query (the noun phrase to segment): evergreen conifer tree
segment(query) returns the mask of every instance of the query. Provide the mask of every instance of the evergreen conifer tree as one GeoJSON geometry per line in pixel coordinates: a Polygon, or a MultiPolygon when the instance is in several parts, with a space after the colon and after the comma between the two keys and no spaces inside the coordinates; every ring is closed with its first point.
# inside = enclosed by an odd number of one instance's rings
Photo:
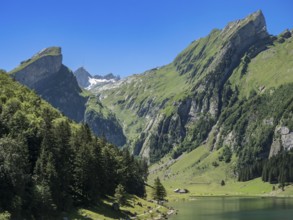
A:
{"type": "Polygon", "coordinates": [[[159,178],[160,177],[157,177],[154,182],[153,193],[153,199],[158,201],[163,200],[164,200],[164,199],[167,195],[166,191],[159,178]]]}

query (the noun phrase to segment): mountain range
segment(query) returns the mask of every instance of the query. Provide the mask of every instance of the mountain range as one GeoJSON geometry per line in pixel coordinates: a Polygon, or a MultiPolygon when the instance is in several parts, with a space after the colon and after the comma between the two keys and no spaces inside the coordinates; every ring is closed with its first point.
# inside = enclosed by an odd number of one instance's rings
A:
{"type": "Polygon", "coordinates": [[[195,40],[175,58],[170,64],[121,79],[111,74],[105,77],[91,76],[84,68],[80,68],[73,73],[62,63],[61,49],[57,47],[47,48],[26,61],[10,73],[14,79],[34,90],[43,98],[70,118],[78,122],[86,122],[98,136],[105,136],[107,140],[119,146],[127,147],[135,155],[147,158],[150,163],[154,163],[169,155],[174,159],[205,145],[209,153],[226,151],[228,155],[221,155],[228,163],[230,154],[237,158],[233,171],[239,180],[245,181],[261,176],[264,164],[272,157],[283,151],[290,151],[293,147],[293,45],[292,30],[286,30],[278,36],[270,35],[267,31],[265,18],[260,10],[243,19],[231,22],[223,29],[213,29],[208,36],[195,40]]]}

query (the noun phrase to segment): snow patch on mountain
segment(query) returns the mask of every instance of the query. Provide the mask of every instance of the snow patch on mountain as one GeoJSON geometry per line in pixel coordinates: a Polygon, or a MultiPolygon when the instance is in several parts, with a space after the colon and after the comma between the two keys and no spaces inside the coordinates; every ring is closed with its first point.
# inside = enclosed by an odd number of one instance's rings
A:
{"type": "Polygon", "coordinates": [[[115,83],[118,80],[112,79],[99,79],[88,77],[88,81],[90,85],[84,89],[88,90],[92,90],[91,89],[97,86],[101,86],[103,85],[115,83]]]}

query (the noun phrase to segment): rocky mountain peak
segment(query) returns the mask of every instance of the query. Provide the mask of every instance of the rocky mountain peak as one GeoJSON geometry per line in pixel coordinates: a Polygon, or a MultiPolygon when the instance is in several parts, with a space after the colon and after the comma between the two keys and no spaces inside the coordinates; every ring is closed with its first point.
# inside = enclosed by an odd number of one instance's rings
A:
{"type": "Polygon", "coordinates": [[[268,36],[265,18],[261,10],[251,14],[245,18],[232,22],[228,23],[228,25],[223,29],[222,34],[223,39],[226,40],[233,39],[233,36],[238,35],[243,35],[243,37],[247,37],[256,36],[259,38],[264,38],[268,36]]]}
{"type": "Polygon", "coordinates": [[[73,74],[69,68],[62,64],[62,56],[60,47],[49,47],[37,53],[28,60],[21,62],[20,66],[15,69],[10,73],[13,78],[21,83],[34,90],[43,98],[64,113],[65,115],[78,122],[83,120],[85,109],[86,98],[85,98],[80,95],[81,91],[73,74]]]}
{"type": "Polygon", "coordinates": [[[29,87],[34,88],[36,84],[40,81],[42,81],[47,78],[52,74],[57,72],[61,69],[62,63],[62,56],[60,47],[51,47],[44,49],[37,53],[29,59],[21,62],[19,66],[10,72],[16,80],[29,87]]]}
{"type": "Polygon", "coordinates": [[[78,68],[75,72],[74,70],[74,74],[80,87],[85,88],[89,86],[90,85],[89,80],[92,76],[91,75],[84,67],[82,67],[78,68]]]}
{"type": "Polygon", "coordinates": [[[112,84],[120,80],[120,76],[116,76],[112,73],[102,76],[103,75],[96,75],[92,76],[84,67],[79,67],[74,73],[75,76],[80,87],[85,89],[90,90],[96,88],[98,88],[105,85],[112,84]]]}

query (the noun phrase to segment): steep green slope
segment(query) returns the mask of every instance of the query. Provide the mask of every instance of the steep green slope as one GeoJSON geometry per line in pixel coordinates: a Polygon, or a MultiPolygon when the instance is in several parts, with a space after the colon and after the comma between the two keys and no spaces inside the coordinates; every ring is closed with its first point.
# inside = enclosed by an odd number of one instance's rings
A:
{"type": "Polygon", "coordinates": [[[268,46],[268,49],[260,53],[255,57],[250,57],[251,55],[249,53],[244,56],[240,65],[234,72],[231,78],[230,77],[231,84],[236,85],[238,88],[241,96],[249,97],[250,92],[254,91],[258,93],[261,93],[271,88],[280,86],[280,85],[288,83],[293,82],[292,74],[293,72],[293,62],[292,58],[293,52],[293,42],[290,31],[288,37],[284,39],[281,35],[272,43],[274,44],[268,46]]]}
{"type": "MultiPolygon", "coordinates": [[[[290,160],[290,151],[293,147],[293,135],[292,120],[293,116],[292,53],[292,34],[289,30],[276,37],[269,35],[266,30],[266,24],[262,12],[258,11],[241,20],[229,23],[223,30],[214,30],[206,37],[193,42],[168,65],[150,70],[143,74],[132,76],[113,86],[101,88],[95,91],[103,104],[111,109],[123,124],[123,128],[134,153],[148,158],[151,163],[158,161],[165,155],[169,153],[174,160],[185,152],[189,152],[205,144],[206,153],[199,153],[198,157],[204,156],[215,159],[215,152],[224,150],[221,160],[231,160],[226,155],[233,155],[233,163],[220,163],[219,170],[229,168],[234,175],[231,180],[247,181],[262,176],[265,181],[283,183],[293,181],[292,169],[283,163],[274,168],[273,166],[280,158],[268,160],[273,157],[283,157],[284,161],[290,160]]],[[[205,175],[205,170],[198,167],[207,179],[217,177],[217,173],[212,171],[205,175]]],[[[183,181],[187,180],[189,176],[182,176],[183,181]]],[[[199,176],[201,172],[196,172],[193,176],[199,176]]],[[[189,161],[196,164],[196,159],[189,161]]]]}
{"type": "Polygon", "coordinates": [[[242,57],[251,46],[256,46],[256,51],[262,51],[271,39],[266,30],[263,14],[259,11],[242,20],[229,23],[224,30],[214,30],[206,37],[193,42],[180,54],[175,58],[174,62],[166,66],[153,69],[141,75],[131,76],[113,87],[106,87],[95,91],[99,96],[101,101],[112,110],[123,124],[123,128],[134,153],[149,158],[151,162],[156,161],[177,146],[184,145],[182,151],[195,148],[206,139],[212,127],[216,122],[228,98],[224,93],[229,91],[224,89],[225,84],[235,68],[239,65],[242,57]]]}
{"type": "MultiPolygon", "coordinates": [[[[156,117],[158,111],[169,113],[165,107],[167,102],[172,103],[180,99],[180,96],[184,96],[184,92],[187,85],[184,77],[180,77],[175,70],[173,64],[165,67],[152,69],[153,70],[148,71],[141,75],[135,75],[128,78],[124,81],[120,82],[118,93],[115,89],[103,90],[100,94],[100,90],[94,91],[99,94],[103,103],[115,112],[118,118],[123,118],[123,125],[127,134],[130,139],[134,138],[148,122],[151,117],[156,117]]],[[[171,112],[172,108],[170,108],[171,112]]]]}
{"type": "Polygon", "coordinates": [[[257,178],[244,182],[237,181],[237,174],[234,169],[237,165],[237,158],[233,157],[230,163],[226,163],[217,159],[222,155],[223,149],[216,150],[211,152],[207,145],[203,145],[188,153],[184,154],[178,159],[174,160],[169,156],[164,157],[160,162],[153,164],[150,168],[150,174],[148,180],[151,184],[158,175],[160,177],[167,191],[169,200],[188,199],[193,199],[199,196],[293,196],[292,192],[293,188],[291,184],[285,187],[284,191],[279,188],[279,184],[263,182],[261,178],[257,178]],[[174,190],[179,188],[180,189],[188,189],[190,193],[184,194],[179,194],[174,192],[174,190]],[[222,181],[224,181],[225,185],[221,185],[222,181]]]}
{"type": "MultiPolygon", "coordinates": [[[[98,203],[102,207],[108,207],[101,198],[114,194],[117,185],[121,184],[127,193],[143,196],[145,192],[145,187],[144,183],[147,170],[145,163],[132,157],[127,150],[122,151],[101,139],[95,138],[87,125],[79,125],[64,116],[32,91],[12,80],[6,73],[0,72],[0,199],[0,212],[8,211],[13,219],[60,219],[64,212],[70,212],[77,207],[84,206],[94,208],[98,203]]],[[[116,211],[114,216],[127,217],[128,213],[116,211]]],[[[96,210],[103,212],[102,208],[96,210]]]]}
{"type": "Polygon", "coordinates": [[[89,98],[86,104],[86,109],[84,118],[84,122],[88,124],[89,126],[98,137],[104,137],[110,142],[116,145],[117,146],[122,146],[126,143],[126,139],[123,133],[121,126],[116,117],[112,112],[99,101],[97,97],[93,96],[89,96],[89,98]]]}

